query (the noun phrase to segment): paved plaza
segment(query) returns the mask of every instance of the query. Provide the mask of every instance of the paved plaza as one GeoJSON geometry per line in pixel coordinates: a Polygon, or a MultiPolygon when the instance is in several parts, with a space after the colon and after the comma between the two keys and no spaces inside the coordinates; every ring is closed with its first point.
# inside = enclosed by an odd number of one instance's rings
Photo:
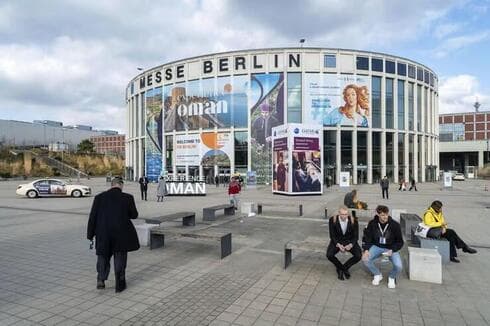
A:
{"type": "MultiPolygon", "coordinates": [[[[328,236],[328,224],[324,217],[325,206],[331,213],[342,203],[346,189],[335,187],[327,189],[322,196],[292,197],[272,195],[269,188],[245,189],[240,200],[273,204],[264,206],[264,216],[246,217],[240,215],[219,217],[216,222],[202,222],[202,207],[229,202],[225,188],[208,187],[208,195],[204,197],[167,197],[162,204],[155,201],[156,185],[150,185],[148,202],[140,201],[138,184],[127,183],[124,190],[133,194],[141,217],[149,217],[187,210],[196,211],[197,228],[216,223],[215,229],[233,232],[233,253],[224,259],[219,260],[219,243],[180,238],[166,239],[165,247],[149,251],[147,247],[128,254],[127,291],[114,293],[114,275],[112,271],[105,290],[96,290],[95,254],[85,237],[88,214],[93,198],[45,198],[32,200],[15,196],[15,188],[20,182],[0,182],[0,325],[391,325],[490,325],[490,283],[487,276],[490,266],[490,192],[484,191],[484,180],[469,180],[455,184],[453,190],[441,190],[441,183],[418,184],[418,192],[399,192],[394,184],[390,186],[390,200],[383,200],[378,185],[363,185],[358,187],[360,198],[373,208],[381,203],[421,215],[434,199],[443,201],[446,220],[472,246],[479,250],[477,255],[459,254],[461,263],[443,266],[443,285],[410,281],[404,270],[395,290],[387,289],[386,277],[378,287],[371,285],[371,277],[359,263],[351,269],[352,277],[347,281],[338,281],[334,267],[322,253],[294,252],[292,265],[284,270],[284,245],[287,241],[328,236]],[[303,203],[304,217],[297,217],[298,203],[303,203]]],[[[97,193],[108,188],[104,179],[82,180],[97,193]]],[[[178,221],[164,224],[170,227],[179,227],[178,221]]]]}

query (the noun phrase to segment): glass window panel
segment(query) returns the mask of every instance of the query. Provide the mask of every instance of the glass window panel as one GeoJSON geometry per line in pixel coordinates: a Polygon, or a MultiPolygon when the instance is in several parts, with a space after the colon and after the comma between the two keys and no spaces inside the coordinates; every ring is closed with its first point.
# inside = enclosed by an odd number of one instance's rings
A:
{"type": "Polygon", "coordinates": [[[421,120],[422,108],[422,86],[418,85],[417,88],[417,120],[416,129],[417,131],[421,131],[421,124],[422,118],[421,120]]]}
{"type": "Polygon", "coordinates": [[[385,124],[386,128],[391,129],[394,127],[394,114],[393,83],[393,79],[389,78],[386,78],[386,88],[385,107],[386,111],[385,124]]]}
{"type": "Polygon", "coordinates": [[[372,58],[371,61],[371,69],[372,71],[383,72],[383,61],[382,59],[372,58]]]}
{"type": "Polygon", "coordinates": [[[324,56],[324,67],[329,68],[336,68],[336,55],[332,54],[332,55],[329,54],[324,56]]]}
{"type": "Polygon", "coordinates": [[[352,168],[352,131],[341,131],[341,163],[342,167],[341,167],[343,171],[350,171],[352,168]]]}
{"type": "Polygon", "coordinates": [[[405,129],[405,83],[403,80],[399,80],[398,83],[398,129],[405,129]]]}
{"type": "Polygon", "coordinates": [[[386,60],[385,63],[385,72],[388,73],[395,74],[395,63],[394,61],[390,61],[386,60]]]}
{"type": "Polygon", "coordinates": [[[417,80],[422,81],[424,80],[423,71],[424,70],[420,67],[417,67],[417,80]]]}
{"type": "Polygon", "coordinates": [[[381,175],[381,132],[373,132],[372,135],[372,171],[373,183],[378,183],[380,180],[382,176],[381,175]]]}
{"type": "Polygon", "coordinates": [[[399,133],[398,136],[398,156],[399,176],[399,180],[403,180],[404,178],[404,170],[405,166],[404,161],[404,133],[399,133]]]}
{"type": "Polygon", "coordinates": [[[406,76],[406,64],[402,63],[397,63],[397,74],[401,76],[406,76]]]}
{"type": "Polygon", "coordinates": [[[413,83],[409,83],[408,86],[408,111],[409,109],[408,116],[408,124],[409,130],[414,130],[414,85],[413,83]]]}
{"type": "Polygon", "coordinates": [[[372,79],[372,127],[375,128],[381,128],[381,84],[382,78],[380,77],[373,76],[372,79]]]}
{"type": "Polygon", "coordinates": [[[408,77],[413,78],[415,78],[416,72],[415,66],[412,65],[408,65],[408,77]]]}
{"type": "Polygon", "coordinates": [[[367,57],[357,56],[356,59],[356,66],[358,70],[369,70],[369,58],[367,57]]]}
{"type": "Polygon", "coordinates": [[[424,72],[424,82],[428,84],[430,81],[430,77],[429,77],[430,75],[428,71],[426,69],[424,72]]]}
{"type": "Polygon", "coordinates": [[[246,169],[248,162],[248,133],[245,131],[238,131],[234,133],[235,139],[234,152],[235,150],[235,167],[239,167],[243,168],[244,166],[246,169]]]}
{"type": "Polygon", "coordinates": [[[288,73],[287,78],[288,85],[287,88],[287,101],[288,107],[287,105],[288,114],[287,121],[295,123],[302,123],[301,114],[301,104],[302,92],[301,73],[288,73]]]}

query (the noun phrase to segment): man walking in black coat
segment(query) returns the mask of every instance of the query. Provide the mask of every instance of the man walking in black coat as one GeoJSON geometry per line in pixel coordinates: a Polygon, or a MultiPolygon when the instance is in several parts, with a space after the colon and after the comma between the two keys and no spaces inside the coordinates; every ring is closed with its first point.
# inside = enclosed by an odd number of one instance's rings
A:
{"type": "Polygon", "coordinates": [[[361,249],[358,243],[358,222],[353,217],[348,214],[348,208],[345,206],[341,206],[337,215],[330,218],[329,223],[330,242],[327,251],[326,255],[329,261],[331,261],[336,267],[339,280],[344,280],[344,277],[348,279],[350,278],[349,268],[361,260],[361,249]],[[352,256],[344,265],[335,256],[339,251],[344,252],[350,252],[352,256]]]}
{"type": "Polygon", "coordinates": [[[105,288],[104,280],[107,280],[110,270],[110,262],[111,256],[114,256],[114,266],[116,283],[115,292],[121,292],[126,288],[125,273],[127,258],[127,252],[138,250],[140,246],[135,228],[130,220],[138,218],[138,212],[136,208],[134,199],[132,195],[122,192],[123,182],[121,178],[117,177],[112,180],[110,189],[95,196],[89,218],[87,229],[87,239],[92,240],[96,237],[97,271],[97,289],[101,289],[105,288]]]}
{"type": "Polygon", "coordinates": [[[380,184],[382,191],[382,196],[384,200],[385,198],[385,193],[386,195],[386,199],[389,199],[388,188],[389,190],[389,180],[386,175],[381,179],[380,184]]]}
{"type": "Polygon", "coordinates": [[[141,195],[141,199],[147,201],[147,192],[149,180],[146,176],[141,176],[139,180],[141,195]]]}

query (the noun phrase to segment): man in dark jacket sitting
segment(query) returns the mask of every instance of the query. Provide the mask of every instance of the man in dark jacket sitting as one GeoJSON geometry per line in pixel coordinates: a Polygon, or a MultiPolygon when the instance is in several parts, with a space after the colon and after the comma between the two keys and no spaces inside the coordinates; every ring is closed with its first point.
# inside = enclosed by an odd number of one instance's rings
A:
{"type": "Polygon", "coordinates": [[[338,215],[331,217],[329,221],[329,227],[330,241],[326,255],[329,261],[331,261],[336,267],[339,280],[344,280],[344,277],[348,279],[350,278],[349,268],[361,260],[361,249],[358,243],[358,222],[353,217],[348,214],[348,208],[345,206],[341,206],[338,211],[338,215]],[[352,256],[344,265],[336,258],[336,255],[339,251],[344,252],[350,252],[352,256]]]}
{"type": "Polygon", "coordinates": [[[126,288],[125,273],[128,251],[134,251],[139,249],[139,243],[136,231],[130,219],[136,219],[138,214],[133,196],[129,194],[122,192],[123,182],[121,178],[117,177],[112,180],[110,189],[95,196],[91,210],[87,228],[87,238],[92,241],[95,235],[96,240],[97,268],[97,289],[101,289],[105,288],[104,280],[107,280],[110,270],[110,259],[114,254],[114,266],[116,282],[115,291],[120,292],[126,288]]]}
{"type": "Polygon", "coordinates": [[[369,223],[364,231],[363,242],[362,246],[364,251],[362,257],[363,261],[366,266],[374,276],[372,284],[378,286],[383,277],[379,269],[375,266],[374,261],[382,255],[388,257],[393,266],[388,279],[388,288],[392,289],[396,288],[395,279],[402,269],[402,261],[399,252],[404,243],[399,223],[392,219],[389,215],[389,208],[380,204],[376,209],[377,214],[369,223]]]}

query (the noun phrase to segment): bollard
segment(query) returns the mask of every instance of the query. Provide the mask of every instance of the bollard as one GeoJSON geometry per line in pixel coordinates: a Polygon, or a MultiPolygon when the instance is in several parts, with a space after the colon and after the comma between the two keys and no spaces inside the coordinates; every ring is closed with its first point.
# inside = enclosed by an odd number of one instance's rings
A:
{"type": "Polygon", "coordinates": [[[328,219],[328,210],[329,209],[325,208],[324,213],[324,218],[327,219],[328,219]]]}
{"type": "Polygon", "coordinates": [[[356,211],[354,210],[352,210],[352,216],[355,220],[356,218],[356,211]]]}
{"type": "Polygon", "coordinates": [[[257,213],[258,215],[262,214],[262,204],[258,204],[257,209],[257,213]]]}
{"type": "Polygon", "coordinates": [[[301,203],[299,206],[299,216],[302,216],[303,214],[303,206],[301,203]]]}

